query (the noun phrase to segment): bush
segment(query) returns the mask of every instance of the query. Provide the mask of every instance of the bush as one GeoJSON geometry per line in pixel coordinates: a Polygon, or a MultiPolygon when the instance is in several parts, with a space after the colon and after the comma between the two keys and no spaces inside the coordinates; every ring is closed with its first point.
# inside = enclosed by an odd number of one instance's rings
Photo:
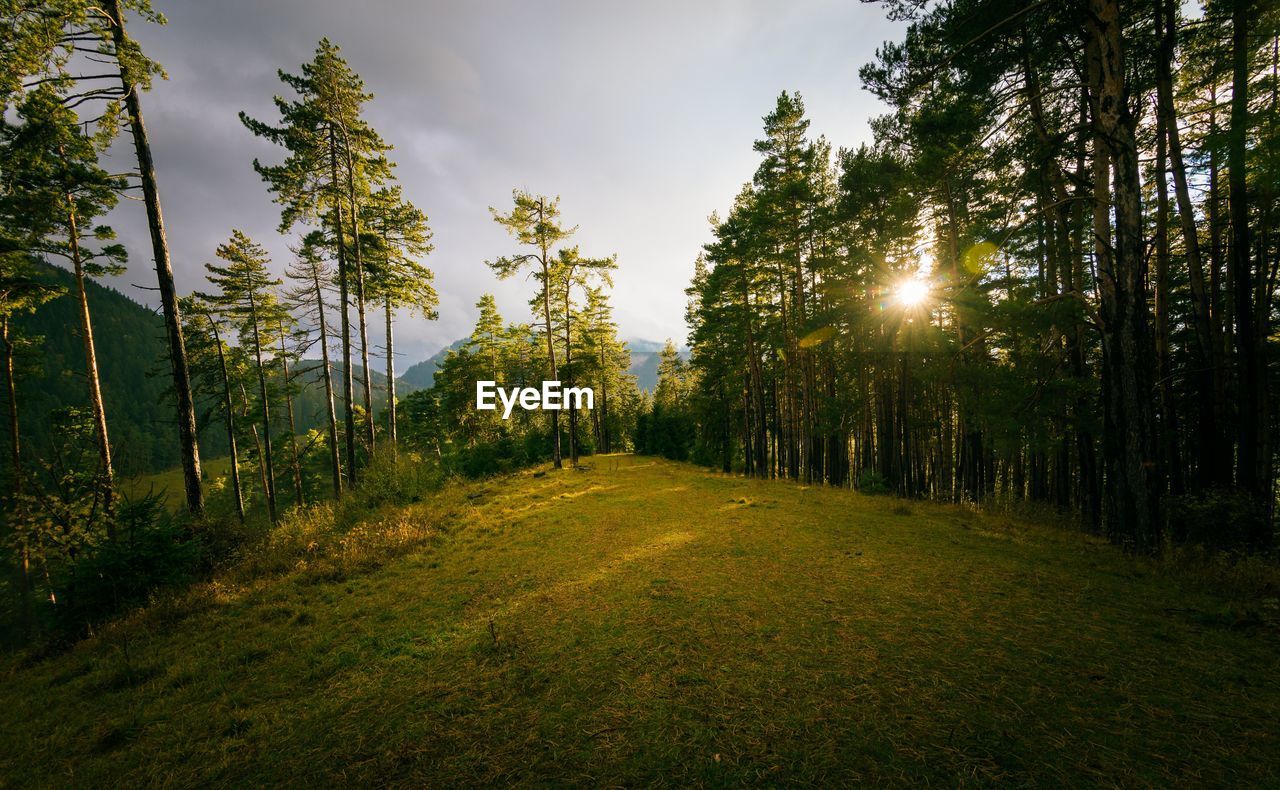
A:
{"type": "Polygon", "coordinates": [[[202,545],[166,510],[160,497],[147,495],[136,499],[123,499],[117,507],[114,519],[115,539],[106,540],[58,567],[52,578],[51,613],[60,631],[74,632],[133,606],[143,604],[157,588],[188,584],[195,576],[201,563],[202,545]]]}
{"type": "Polygon", "coordinates": [[[859,476],[857,489],[862,493],[870,495],[884,495],[892,493],[892,489],[887,478],[876,470],[872,468],[865,468],[859,476]]]}
{"type": "Polygon", "coordinates": [[[424,495],[439,488],[442,481],[442,472],[436,464],[424,461],[417,453],[395,452],[377,452],[367,465],[359,470],[358,484],[344,495],[341,510],[348,513],[372,510],[387,505],[404,505],[420,501],[424,495]]]}
{"type": "Polygon", "coordinates": [[[1255,500],[1241,493],[1223,490],[1214,490],[1194,495],[1188,495],[1175,498],[1168,507],[1170,536],[1175,543],[1201,547],[1211,551],[1257,550],[1266,547],[1270,523],[1265,508],[1255,500]]]}

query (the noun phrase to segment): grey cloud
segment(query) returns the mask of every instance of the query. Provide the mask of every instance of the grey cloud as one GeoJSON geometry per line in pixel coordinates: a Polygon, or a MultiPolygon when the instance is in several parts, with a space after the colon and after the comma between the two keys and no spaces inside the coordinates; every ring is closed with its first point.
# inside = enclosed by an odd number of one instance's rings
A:
{"type": "MultiPolygon", "coordinates": [[[[899,35],[877,6],[829,0],[800,3],[734,2],[520,2],[516,0],[338,3],[300,0],[158,1],[170,24],[161,28],[134,22],[133,33],[171,75],[144,98],[180,289],[188,291],[201,285],[201,265],[234,227],[244,229],[272,250],[278,271],[288,262],[288,240],[275,233],[280,213],[250,165],[254,157],[277,162],[281,154],[243,129],[236,112],[274,120],[273,95],[284,90],[275,70],[296,71],[324,35],[339,44],[375,96],[368,116],[390,143],[407,195],[430,215],[437,251],[429,258],[443,302],[438,323],[403,316],[398,325],[402,369],[470,330],[479,294],[493,291],[509,320],[527,320],[529,283],[519,279],[498,283],[482,261],[511,250],[510,239],[489,219],[488,205],[505,206],[514,186],[562,196],[566,221],[582,226],[576,240],[588,254],[619,254],[614,301],[623,336],[683,339],[684,287],[706,233],[706,215],[724,209],[757,164],[750,146],[778,91],[791,88],[804,93],[816,133],[824,133],[837,145],[854,145],[869,138],[866,120],[884,110],[856,84],[856,71],[882,40],[899,35]]],[[[129,201],[111,217],[135,258],[122,282],[152,285],[142,207],[129,201]]]]}

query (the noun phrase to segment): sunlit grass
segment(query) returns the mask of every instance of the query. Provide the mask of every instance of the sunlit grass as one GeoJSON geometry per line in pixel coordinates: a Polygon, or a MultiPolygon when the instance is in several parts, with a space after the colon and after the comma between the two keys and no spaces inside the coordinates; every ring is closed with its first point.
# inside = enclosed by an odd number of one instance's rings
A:
{"type": "Polygon", "coordinates": [[[0,692],[8,723],[0,737],[0,783],[56,785],[488,785],[498,783],[643,784],[932,783],[1269,785],[1280,771],[1275,627],[1248,619],[1220,599],[1181,590],[1147,566],[1081,535],[953,508],[774,482],[747,481],[646,457],[587,458],[588,472],[568,470],[453,486],[409,508],[376,507],[349,532],[334,533],[326,508],[294,518],[261,557],[182,599],[127,619],[66,655],[10,671],[0,692]]]}
{"type": "MultiPolygon", "coordinates": [[[[185,487],[182,467],[177,467],[162,472],[121,480],[121,490],[126,496],[135,497],[151,494],[155,494],[162,497],[167,507],[175,510],[185,506],[185,487]]],[[[230,476],[230,457],[201,459],[202,474],[208,487],[211,483],[214,487],[230,484],[225,482],[230,476]]],[[[242,465],[242,474],[247,472],[242,465]]]]}

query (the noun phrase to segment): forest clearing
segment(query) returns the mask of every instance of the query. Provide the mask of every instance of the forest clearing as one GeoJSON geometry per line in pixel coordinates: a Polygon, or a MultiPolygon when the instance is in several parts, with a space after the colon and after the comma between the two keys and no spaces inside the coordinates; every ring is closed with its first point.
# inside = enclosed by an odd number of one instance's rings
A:
{"type": "Polygon", "coordinates": [[[591,3],[262,0],[0,0],[0,705],[0,787],[963,786],[1280,787],[1280,0],[920,0],[591,3]]]}
{"type": "Polygon", "coordinates": [[[1268,681],[1279,640],[1273,609],[1204,593],[1153,565],[1080,533],[958,507],[731,476],[653,457],[593,456],[580,471],[539,468],[500,478],[449,486],[413,505],[371,508],[347,533],[313,534],[294,524],[293,544],[275,545],[275,569],[257,553],[247,565],[118,621],[61,655],[6,671],[0,702],[8,711],[0,783],[9,786],[324,784],[662,783],[666,784],[968,782],[1266,785],[1280,779],[1280,688],[1268,681]]]}

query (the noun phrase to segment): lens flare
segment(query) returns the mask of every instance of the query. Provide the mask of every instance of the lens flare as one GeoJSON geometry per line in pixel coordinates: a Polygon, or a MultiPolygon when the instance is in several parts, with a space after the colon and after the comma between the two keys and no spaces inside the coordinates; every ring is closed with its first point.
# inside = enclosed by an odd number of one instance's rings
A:
{"type": "Polygon", "coordinates": [[[894,292],[895,300],[899,305],[908,308],[913,308],[919,306],[929,298],[930,287],[927,281],[919,278],[910,278],[902,281],[897,285],[894,292]]]}

